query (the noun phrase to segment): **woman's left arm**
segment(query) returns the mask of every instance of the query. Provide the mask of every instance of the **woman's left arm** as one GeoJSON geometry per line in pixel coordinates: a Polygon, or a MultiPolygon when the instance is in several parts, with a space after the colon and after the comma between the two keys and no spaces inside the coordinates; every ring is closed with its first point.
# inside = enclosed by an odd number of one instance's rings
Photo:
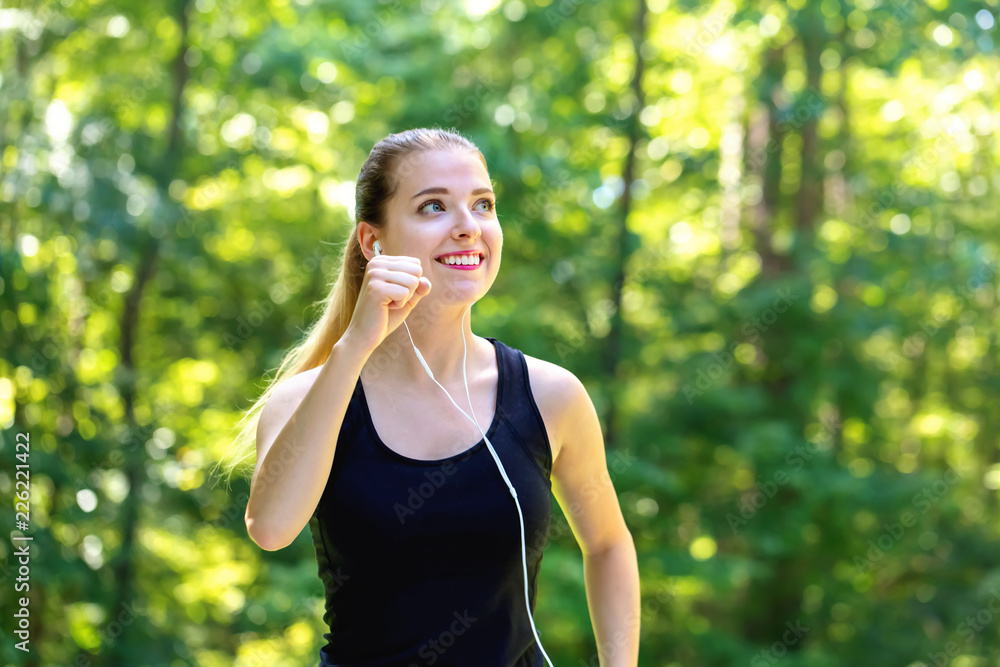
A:
{"type": "Polygon", "coordinates": [[[556,366],[549,368],[547,385],[554,393],[546,392],[547,413],[558,416],[549,432],[560,443],[552,471],[552,490],[564,513],[583,553],[587,600],[597,642],[600,667],[635,667],[638,663],[641,607],[639,572],[633,539],[625,523],[608,470],[601,426],[593,404],[584,386],[572,373],[556,366]]]}

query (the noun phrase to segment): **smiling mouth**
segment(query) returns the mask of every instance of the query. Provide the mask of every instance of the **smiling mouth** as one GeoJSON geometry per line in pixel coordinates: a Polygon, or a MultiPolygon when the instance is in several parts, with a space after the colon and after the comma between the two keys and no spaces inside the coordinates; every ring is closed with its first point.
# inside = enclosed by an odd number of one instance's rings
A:
{"type": "Polygon", "coordinates": [[[477,266],[481,264],[483,257],[480,253],[475,255],[453,255],[440,257],[435,260],[438,262],[450,266],[477,266]]]}

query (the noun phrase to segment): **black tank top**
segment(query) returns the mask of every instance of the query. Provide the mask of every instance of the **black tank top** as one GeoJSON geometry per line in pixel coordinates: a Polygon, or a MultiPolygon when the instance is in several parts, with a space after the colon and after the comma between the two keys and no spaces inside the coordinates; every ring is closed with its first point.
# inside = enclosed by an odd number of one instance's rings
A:
{"type": "MultiPolygon", "coordinates": [[[[545,665],[525,607],[520,530],[517,507],[484,440],[456,456],[429,462],[403,456],[385,445],[375,432],[360,377],[345,414],[326,488],[309,523],[326,598],[324,621],[329,627],[319,664],[336,667],[407,667],[429,665],[440,667],[539,667],[545,665]]],[[[523,516],[531,608],[534,615],[536,580],[551,525],[551,451],[544,425],[530,389],[525,358],[521,352],[487,336],[497,354],[498,382],[495,415],[486,433],[517,492],[523,516]]],[[[454,406],[439,418],[466,420],[454,406]]]]}

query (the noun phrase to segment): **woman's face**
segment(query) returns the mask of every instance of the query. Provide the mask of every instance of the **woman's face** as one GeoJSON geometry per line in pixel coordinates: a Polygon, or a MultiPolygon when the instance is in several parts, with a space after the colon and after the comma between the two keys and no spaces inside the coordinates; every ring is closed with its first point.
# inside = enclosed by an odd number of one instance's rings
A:
{"type": "Polygon", "coordinates": [[[450,292],[463,303],[481,298],[491,287],[499,270],[503,237],[495,209],[495,199],[488,173],[477,154],[456,150],[430,150],[412,154],[399,163],[396,174],[398,190],[388,204],[388,224],[380,235],[384,254],[413,256],[420,259],[424,276],[429,278],[433,286],[429,298],[446,295],[450,292]],[[458,265],[446,265],[448,254],[458,258],[458,265]]]}

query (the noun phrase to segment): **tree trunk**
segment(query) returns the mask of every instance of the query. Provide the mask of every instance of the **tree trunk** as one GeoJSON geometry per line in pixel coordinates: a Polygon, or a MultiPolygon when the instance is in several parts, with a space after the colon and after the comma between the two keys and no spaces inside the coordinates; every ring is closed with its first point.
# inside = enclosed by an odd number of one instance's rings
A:
{"type": "Polygon", "coordinates": [[[817,15],[818,9],[815,5],[807,5],[803,12],[803,23],[800,38],[804,50],[807,75],[807,88],[804,99],[800,101],[797,111],[808,112],[800,131],[802,139],[801,156],[801,174],[796,201],[796,223],[800,242],[810,244],[816,219],[823,201],[823,167],[817,128],[819,116],[827,105],[820,89],[822,72],[820,56],[824,44],[821,17],[817,15]]]}
{"type": "Polygon", "coordinates": [[[606,340],[604,364],[605,375],[609,378],[611,389],[605,416],[605,442],[608,449],[616,447],[620,429],[619,425],[618,406],[620,402],[619,369],[622,353],[623,322],[622,313],[622,301],[627,263],[630,255],[631,236],[627,224],[632,205],[631,187],[635,179],[636,159],[636,148],[639,138],[639,115],[645,103],[642,82],[644,68],[641,47],[646,38],[646,15],[647,9],[645,0],[638,0],[632,40],[636,59],[631,86],[636,99],[635,106],[628,118],[627,128],[629,147],[623,169],[624,186],[621,201],[621,212],[617,243],[617,265],[615,269],[611,300],[612,301],[610,330],[606,340]]]}
{"type": "Polygon", "coordinates": [[[783,273],[788,269],[784,257],[774,252],[771,243],[771,234],[780,201],[781,161],[785,132],[784,125],[779,123],[777,98],[783,90],[781,83],[785,72],[784,53],[782,48],[768,48],[764,54],[764,63],[757,87],[758,103],[748,122],[747,143],[747,169],[756,176],[761,188],[761,196],[753,211],[751,230],[755,239],[755,245],[762,262],[762,277],[769,278],[783,273]]]}
{"type": "Polygon", "coordinates": [[[741,218],[745,130],[741,120],[746,106],[742,84],[739,90],[732,95],[727,104],[727,111],[730,119],[723,128],[720,143],[720,155],[719,182],[723,190],[721,200],[720,238],[722,247],[729,252],[740,247],[741,235],[739,230],[741,218]]]}
{"type": "MultiPolygon", "coordinates": [[[[120,324],[121,394],[125,409],[125,419],[131,433],[140,430],[134,415],[137,373],[133,353],[135,346],[143,292],[155,273],[160,249],[160,241],[151,234],[134,271],[135,281],[126,297],[120,324]]],[[[142,487],[146,480],[144,448],[125,451],[124,473],[128,484],[129,493],[124,502],[121,548],[112,567],[116,584],[113,603],[107,616],[114,620],[127,605],[135,606],[134,561],[135,536],[139,520],[142,487]]],[[[162,169],[156,176],[158,188],[165,198],[170,178],[179,166],[182,147],[180,120],[183,108],[183,93],[190,73],[184,58],[188,47],[188,0],[181,0],[177,7],[181,36],[180,46],[173,63],[174,81],[172,112],[167,150],[162,169]]],[[[135,652],[128,649],[124,640],[112,644],[106,655],[105,664],[111,665],[124,664],[135,652]]]]}

